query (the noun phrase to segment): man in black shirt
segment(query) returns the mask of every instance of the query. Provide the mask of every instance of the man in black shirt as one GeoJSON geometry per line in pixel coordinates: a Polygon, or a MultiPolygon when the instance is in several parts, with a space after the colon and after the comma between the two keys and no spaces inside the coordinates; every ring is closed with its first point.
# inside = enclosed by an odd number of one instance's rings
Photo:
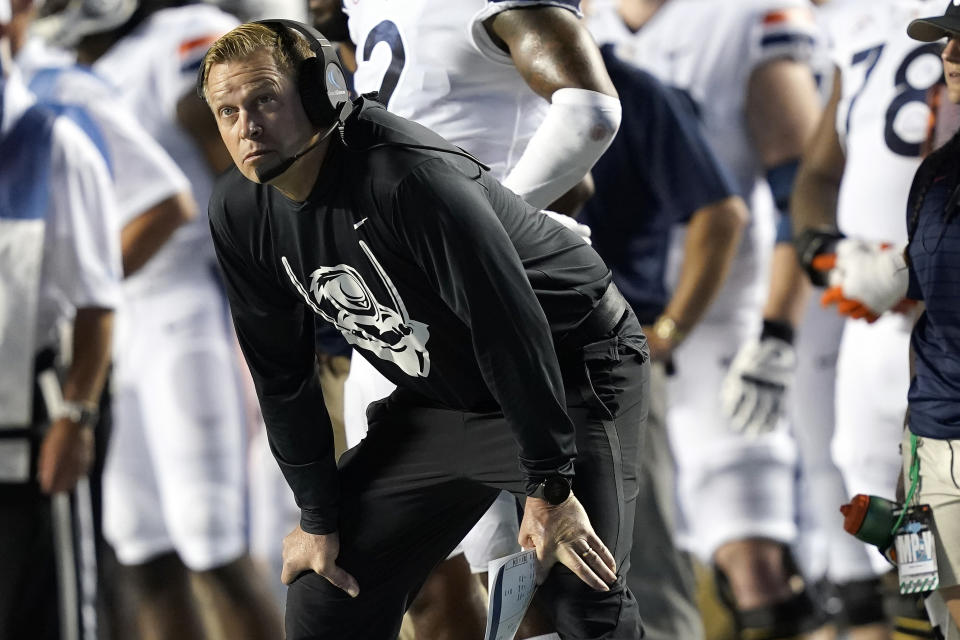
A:
{"type": "Polygon", "coordinates": [[[221,177],[210,202],[210,221],[239,339],[256,384],[271,448],[302,509],[301,524],[285,541],[283,580],[288,583],[287,638],[395,638],[403,611],[432,567],[445,557],[504,488],[526,498],[519,542],[537,549],[542,599],[563,638],[637,638],[641,635],[635,602],[623,579],[629,563],[638,452],[647,408],[648,356],[640,326],[612,283],[609,269],[579,237],[530,206],[490,177],[479,163],[423,127],[392,115],[367,97],[348,103],[330,44],[303,24],[244,24],[214,43],[204,60],[199,84],[237,167],[221,177]],[[313,355],[313,322],[328,321],[383,374],[398,385],[398,391],[369,408],[370,434],[335,465],[330,424],[321,399],[313,355]]]}

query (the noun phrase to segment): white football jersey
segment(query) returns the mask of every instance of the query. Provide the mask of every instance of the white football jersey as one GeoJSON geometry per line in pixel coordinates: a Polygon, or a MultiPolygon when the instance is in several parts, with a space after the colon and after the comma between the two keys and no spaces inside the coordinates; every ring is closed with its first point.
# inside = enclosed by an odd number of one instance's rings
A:
{"type": "Polygon", "coordinates": [[[922,43],[907,37],[906,27],[913,18],[942,13],[942,0],[834,0],[824,8],[823,14],[834,47],[833,58],[841,73],[842,96],[838,105],[836,127],[846,155],[845,171],[840,190],[837,213],[839,229],[848,235],[878,241],[906,243],[905,209],[911,183],[921,160],[921,149],[928,132],[930,112],[927,102],[927,91],[942,75],[939,43],[922,43]]]}
{"type": "MultiPolygon", "coordinates": [[[[114,199],[106,163],[84,132],[67,118],[43,116],[32,110],[34,101],[15,68],[0,74],[0,267],[0,380],[0,425],[29,425],[32,392],[33,364],[37,349],[57,344],[57,328],[61,321],[72,318],[76,309],[90,307],[113,309],[119,304],[121,270],[119,237],[114,199]]],[[[11,460],[0,455],[0,468],[11,460]]],[[[0,472],[10,478],[9,466],[0,472]]]]}
{"type": "Polygon", "coordinates": [[[377,91],[390,111],[428,127],[476,156],[490,166],[493,175],[501,180],[517,162],[546,113],[549,104],[529,88],[514,66],[510,57],[493,43],[482,24],[484,20],[504,10],[535,5],[561,6],[579,14],[579,0],[404,0],[347,0],[342,4],[349,20],[350,37],[356,45],[357,70],[353,82],[358,93],[377,91]]]}
{"type": "MultiPolygon", "coordinates": [[[[36,347],[55,344],[57,321],[71,316],[76,308],[87,307],[116,308],[119,302],[121,272],[118,215],[109,174],[104,159],[84,132],[66,117],[56,117],[52,135],[46,141],[48,156],[44,165],[11,162],[5,165],[0,189],[16,189],[16,194],[0,194],[0,220],[46,220],[43,238],[43,256],[37,317],[36,347]],[[44,210],[27,210],[8,211],[8,207],[25,201],[31,206],[45,206],[44,210]]],[[[37,131],[26,131],[20,140],[13,138],[13,126],[34,101],[17,70],[12,70],[6,78],[0,79],[0,136],[9,147],[35,149],[37,131]]],[[[7,303],[5,296],[0,295],[0,302],[7,303]]],[[[17,247],[3,247],[7,252],[17,247]]]]}
{"type": "Polygon", "coordinates": [[[615,5],[603,4],[590,19],[589,25],[598,41],[614,43],[618,56],[652,73],[665,83],[683,91],[695,106],[701,119],[705,136],[720,160],[731,174],[738,192],[750,205],[752,218],[725,286],[708,313],[714,318],[728,317],[740,307],[759,304],[765,294],[763,284],[772,247],[775,209],[760,159],[752,148],[745,111],[748,83],[753,71],[769,61],[788,58],[811,64],[826,57],[817,53],[827,45],[806,0],[739,0],[724,2],[713,0],[668,0],[636,34],[626,29],[616,12],[615,5]]]}
{"type": "Polygon", "coordinates": [[[160,253],[151,260],[153,271],[165,266],[168,273],[175,273],[179,269],[193,269],[198,259],[213,260],[212,243],[209,238],[206,212],[214,178],[202,152],[188,132],[181,128],[177,119],[177,104],[184,95],[195,90],[196,75],[201,59],[212,42],[238,24],[236,18],[212,6],[204,5],[189,5],[156,12],[118,42],[94,64],[94,70],[119,90],[122,100],[150,135],[159,142],[189,180],[200,213],[194,221],[179,229],[160,253]]]}
{"type": "Polygon", "coordinates": [[[41,101],[81,107],[91,118],[106,146],[107,158],[113,179],[121,226],[125,224],[151,206],[173,195],[189,189],[189,182],[170,157],[123,105],[116,89],[90,70],[75,64],[70,56],[65,52],[50,48],[35,37],[17,54],[16,63],[26,79],[30,88],[41,101]]]}

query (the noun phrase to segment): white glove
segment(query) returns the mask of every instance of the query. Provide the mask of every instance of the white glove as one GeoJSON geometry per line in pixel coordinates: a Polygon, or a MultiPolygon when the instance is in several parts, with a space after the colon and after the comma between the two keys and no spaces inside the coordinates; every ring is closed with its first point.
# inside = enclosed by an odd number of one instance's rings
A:
{"type": "Polygon", "coordinates": [[[579,223],[573,218],[569,216],[544,209],[542,212],[568,229],[572,231],[582,238],[588,245],[592,245],[591,236],[592,231],[589,226],[579,223]]]}
{"type": "Polygon", "coordinates": [[[859,302],[875,315],[879,315],[891,309],[903,300],[907,292],[909,281],[909,273],[904,257],[904,248],[847,238],[837,243],[836,256],[836,264],[829,274],[829,283],[834,292],[833,296],[824,302],[839,301],[838,297],[850,301],[859,302]]]}
{"type": "Polygon", "coordinates": [[[761,340],[754,340],[743,345],[734,359],[722,385],[721,400],[722,410],[732,430],[750,437],[755,437],[773,430],[784,411],[784,398],[793,381],[796,359],[794,347],[786,341],[771,336],[761,340]]]}

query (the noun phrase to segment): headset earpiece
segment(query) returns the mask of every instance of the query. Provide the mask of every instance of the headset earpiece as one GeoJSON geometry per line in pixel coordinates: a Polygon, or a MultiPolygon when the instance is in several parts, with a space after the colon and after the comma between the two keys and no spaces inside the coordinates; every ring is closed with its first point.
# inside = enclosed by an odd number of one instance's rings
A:
{"type": "Polygon", "coordinates": [[[284,19],[256,21],[275,30],[286,29],[297,33],[304,37],[316,57],[304,60],[299,67],[297,79],[299,92],[304,109],[311,122],[318,127],[327,126],[339,120],[341,124],[353,109],[344,74],[336,48],[320,32],[306,24],[297,21],[284,19]]]}
{"type": "Polygon", "coordinates": [[[310,121],[316,126],[320,126],[331,121],[331,109],[329,101],[318,78],[322,75],[321,58],[317,56],[303,61],[299,67],[297,80],[300,98],[304,109],[310,121]]]}

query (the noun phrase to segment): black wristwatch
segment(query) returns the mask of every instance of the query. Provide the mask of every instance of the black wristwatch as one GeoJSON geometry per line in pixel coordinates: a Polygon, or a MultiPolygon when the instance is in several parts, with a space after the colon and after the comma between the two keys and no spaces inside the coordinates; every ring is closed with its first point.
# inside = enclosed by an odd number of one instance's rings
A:
{"type": "Polygon", "coordinates": [[[545,478],[536,486],[530,496],[531,497],[542,499],[554,506],[561,504],[568,498],[571,492],[571,485],[570,480],[563,476],[559,475],[553,475],[545,478]]]}

